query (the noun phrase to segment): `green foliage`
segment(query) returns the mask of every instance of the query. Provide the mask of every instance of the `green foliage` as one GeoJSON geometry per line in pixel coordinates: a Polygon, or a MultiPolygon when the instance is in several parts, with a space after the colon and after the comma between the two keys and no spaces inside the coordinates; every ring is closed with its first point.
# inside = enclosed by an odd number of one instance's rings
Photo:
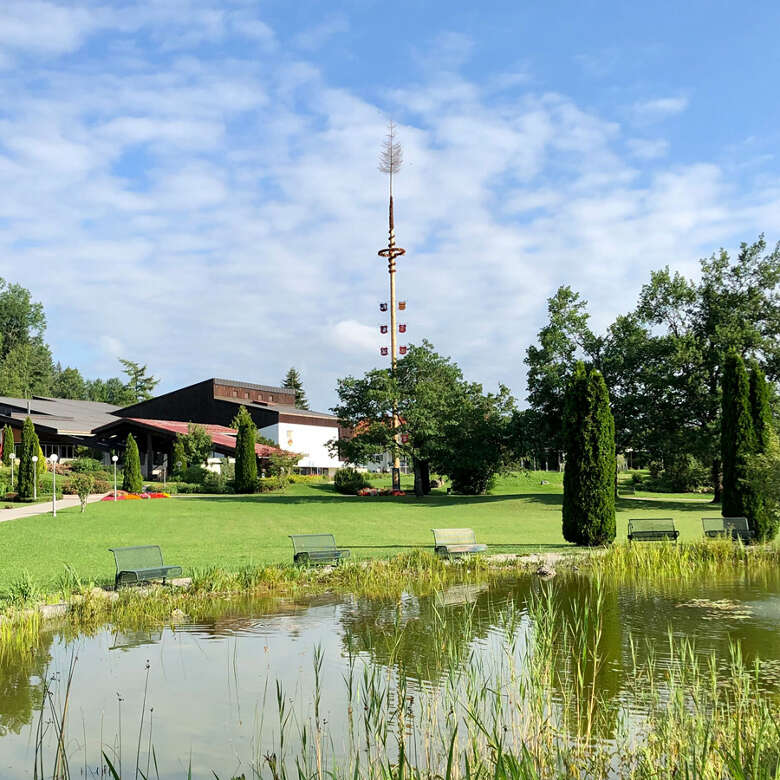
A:
{"type": "Polygon", "coordinates": [[[131,493],[140,493],[143,486],[139,452],[137,444],[132,434],[128,434],[124,455],[122,489],[131,493]]]}
{"type": "Polygon", "coordinates": [[[53,370],[51,352],[45,344],[39,343],[21,343],[9,351],[0,365],[0,395],[5,395],[20,398],[28,397],[32,395],[50,395],[52,387],[53,370]]]}
{"type": "Polygon", "coordinates": [[[616,468],[614,433],[614,423],[610,409],[608,392],[601,373],[594,370],[586,371],[583,363],[578,363],[570,382],[566,397],[564,424],[566,456],[562,518],[563,535],[568,541],[589,546],[608,544],[614,540],[616,531],[615,518],[615,490],[616,468]]]}
{"type": "Polygon", "coordinates": [[[723,472],[722,512],[725,517],[745,516],[754,528],[757,512],[760,512],[760,498],[747,480],[747,457],[756,453],[756,439],[750,402],[749,382],[742,357],[734,351],[727,356],[724,367],[722,386],[722,422],[721,445],[723,472]]]}
{"type": "Polygon", "coordinates": [[[40,447],[31,417],[27,417],[22,428],[21,448],[17,491],[20,498],[33,498],[37,476],[36,467],[32,460],[33,456],[38,454],[40,447]]]}
{"type": "Polygon", "coordinates": [[[257,458],[255,449],[256,435],[256,426],[247,409],[242,404],[230,427],[237,429],[236,444],[235,485],[235,493],[254,493],[257,489],[257,458]]]}
{"type": "Polygon", "coordinates": [[[188,423],[188,434],[179,434],[174,445],[174,465],[180,461],[188,465],[205,465],[213,450],[213,442],[205,427],[199,424],[188,423]]]}
{"type": "Polygon", "coordinates": [[[348,467],[336,470],[334,478],[334,486],[337,492],[347,495],[356,495],[358,491],[366,487],[370,487],[370,483],[363,473],[354,468],[348,467]]]}
{"type": "Polygon", "coordinates": [[[309,406],[299,373],[295,367],[291,367],[287,373],[282,383],[281,387],[288,389],[293,389],[295,392],[295,407],[302,409],[309,409],[309,406]]]}
{"type": "Polygon", "coordinates": [[[279,446],[274,440],[261,434],[259,429],[256,434],[256,443],[275,448],[278,448],[279,446]]]}
{"type": "Polygon", "coordinates": [[[77,368],[67,367],[63,369],[60,363],[57,363],[54,372],[52,390],[53,397],[80,400],[88,400],[88,390],[86,382],[77,368]]]}
{"type": "Polygon", "coordinates": [[[29,344],[41,344],[46,327],[46,320],[42,304],[31,300],[31,295],[29,290],[17,284],[12,284],[0,277],[0,333],[2,337],[0,341],[0,361],[4,360],[9,353],[20,345],[29,344]]]}
{"type": "Polygon", "coordinates": [[[769,447],[773,429],[769,387],[764,373],[756,361],[752,361],[749,381],[749,390],[751,413],[753,421],[756,443],[756,451],[760,453],[765,452],[769,447]]]}
{"type": "Polygon", "coordinates": [[[85,511],[88,497],[95,490],[95,482],[93,474],[84,472],[86,473],[75,473],[70,479],[70,487],[79,498],[80,502],[81,512],[85,511]]]}
{"type": "Polygon", "coordinates": [[[761,541],[770,541],[776,537],[780,528],[780,444],[776,435],[771,432],[765,451],[747,457],[746,478],[750,486],[761,498],[764,511],[760,516],[755,528],[757,536],[761,541]]]}
{"type": "Polygon", "coordinates": [[[152,398],[152,392],[159,383],[159,379],[147,374],[147,364],[141,365],[133,361],[120,358],[120,363],[124,366],[123,371],[128,377],[127,387],[134,402],[138,402],[152,398]]]}
{"type": "Polygon", "coordinates": [[[203,484],[207,474],[209,473],[206,468],[199,464],[194,464],[183,470],[177,478],[184,482],[196,484],[203,484]]]}
{"type": "Polygon", "coordinates": [[[9,424],[6,424],[2,433],[2,464],[5,466],[10,466],[11,458],[14,452],[14,437],[13,430],[9,424]]]}
{"type": "Polygon", "coordinates": [[[99,378],[86,381],[88,400],[106,403],[121,407],[127,406],[135,402],[135,396],[133,391],[118,377],[114,377],[104,380],[99,378]]]}
{"type": "Polygon", "coordinates": [[[285,452],[276,454],[270,456],[269,461],[270,465],[269,470],[270,477],[276,480],[280,489],[284,489],[289,483],[294,469],[303,456],[295,453],[290,453],[285,452]]]}
{"type": "MultiPolygon", "coordinates": [[[[449,359],[437,354],[430,343],[409,346],[408,354],[398,362],[394,376],[388,368],[370,371],[362,378],[347,377],[338,382],[339,404],[334,410],[344,427],[352,429],[354,435],[334,442],[334,447],[343,459],[352,464],[367,463],[373,456],[396,449],[414,462],[449,476],[463,492],[484,492],[494,474],[498,473],[509,460],[510,416],[514,403],[507,389],[501,385],[497,394],[484,394],[480,384],[465,382],[458,366],[449,359]],[[401,421],[399,429],[395,432],[392,423],[395,408],[401,421]],[[401,435],[400,443],[394,440],[396,433],[401,435]]],[[[417,479],[418,492],[422,493],[424,480],[417,479]]]]}
{"type": "Polygon", "coordinates": [[[682,452],[669,457],[669,465],[662,471],[656,484],[648,484],[648,489],[660,492],[698,492],[711,489],[711,476],[708,469],[689,453],[682,452]]]}
{"type": "Polygon", "coordinates": [[[189,465],[184,445],[178,435],[175,441],[174,440],[172,455],[172,475],[178,479],[183,478],[182,476],[189,465]]]}
{"type": "Polygon", "coordinates": [[[105,467],[103,463],[97,459],[86,457],[81,457],[73,459],[68,465],[73,473],[84,473],[105,472],[105,467]]]}

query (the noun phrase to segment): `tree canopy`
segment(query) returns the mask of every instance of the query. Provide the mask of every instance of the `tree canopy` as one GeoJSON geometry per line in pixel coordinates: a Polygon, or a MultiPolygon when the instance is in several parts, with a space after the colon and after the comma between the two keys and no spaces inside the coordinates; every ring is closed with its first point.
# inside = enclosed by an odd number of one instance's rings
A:
{"type": "Polygon", "coordinates": [[[295,407],[302,409],[309,409],[308,401],[303,387],[302,380],[298,371],[295,367],[291,367],[285,376],[282,382],[282,387],[288,389],[293,389],[295,393],[295,407]]]}

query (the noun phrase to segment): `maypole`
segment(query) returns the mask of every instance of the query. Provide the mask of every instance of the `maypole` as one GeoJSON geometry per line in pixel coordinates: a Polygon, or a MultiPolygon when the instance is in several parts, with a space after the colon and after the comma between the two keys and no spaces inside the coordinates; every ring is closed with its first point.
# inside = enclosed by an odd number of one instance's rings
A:
{"type": "MultiPolygon", "coordinates": [[[[406,250],[395,245],[394,213],[393,204],[393,176],[399,172],[403,162],[402,148],[396,139],[394,122],[390,122],[386,139],[380,154],[379,171],[389,175],[389,226],[387,246],[378,252],[379,256],[387,258],[390,281],[390,345],[391,371],[395,376],[398,349],[397,341],[396,306],[401,310],[405,309],[405,302],[396,303],[396,258],[404,255],[406,250]]],[[[393,446],[392,489],[400,492],[400,475],[399,436],[398,432],[399,422],[397,402],[393,405],[393,446]]],[[[387,355],[387,347],[381,347],[381,355],[387,355]]],[[[387,311],[387,304],[380,304],[380,310],[387,311]]],[[[400,350],[402,354],[406,353],[406,348],[401,346],[400,350]]],[[[407,326],[401,325],[401,332],[405,332],[407,326]]],[[[386,332],[386,326],[382,326],[379,332],[386,332]]]]}

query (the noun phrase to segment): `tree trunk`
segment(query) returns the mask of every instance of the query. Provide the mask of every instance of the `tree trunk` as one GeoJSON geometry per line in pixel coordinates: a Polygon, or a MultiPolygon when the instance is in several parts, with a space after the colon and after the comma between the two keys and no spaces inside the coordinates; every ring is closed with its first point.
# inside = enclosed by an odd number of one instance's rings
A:
{"type": "Polygon", "coordinates": [[[423,495],[429,495],[431,491],[430,467],[427,461],[420,462],[421,484],[423,495]]]}
{"type": "Polygon", "coordinates": [[[711,474],[713,483],[714,495],[713,503],[720,503],[722,498],[721,493],[721,463],[719,458],[714,458],[712,465],[712,470],[711,474]]]}
{"type": "Polygon", "coordinates": [[[414,491],[416,497],[423,497],[422,475],[421,462],[415,458],[413,459],[414,479],[414,491]]]}

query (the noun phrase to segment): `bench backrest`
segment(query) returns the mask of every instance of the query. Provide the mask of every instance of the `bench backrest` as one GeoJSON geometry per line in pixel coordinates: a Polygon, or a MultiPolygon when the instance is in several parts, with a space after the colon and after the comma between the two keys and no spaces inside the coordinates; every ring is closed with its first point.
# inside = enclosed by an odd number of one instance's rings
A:
{"type": "Polygon", "coordinates": [[[307,552],[336,549],[335,538],[333,534],[310,534],[306,535],[290,535],[293,545],[295,553],[307,552]]]}
{"type": "Polygon", "coordinates": [[[630,519],[628,527],[629,534],[646,532],[674,533],[675,529],[673,518],[641,518],[639,519],[630,519]]]}
{"type": "Polygon", "coordinates": [[[147,546],[141,546],[114,548],[109,548],[115,558],[117,571],[134,571],[146,569],[160,568],[163,564],[163,559],[160,547],[156,545],[149,545],[147,546]]]}
{"type": "Polygon", "coordinates": [[[476,539],[474,531],[469,528],[449,528],[445,529],[431,529],[434,536],[435,547],[453,545],[476,544],[476,539]]]}
{"type": "Polygon", "coordinates": [[[726,533],[733,530],[746,533],[751,531],[746,517],[732,517],[728,518],[722,517],[706,517],[702,519],[703,529],[705,533],[717,533],[719,532],[726,533]]]}

